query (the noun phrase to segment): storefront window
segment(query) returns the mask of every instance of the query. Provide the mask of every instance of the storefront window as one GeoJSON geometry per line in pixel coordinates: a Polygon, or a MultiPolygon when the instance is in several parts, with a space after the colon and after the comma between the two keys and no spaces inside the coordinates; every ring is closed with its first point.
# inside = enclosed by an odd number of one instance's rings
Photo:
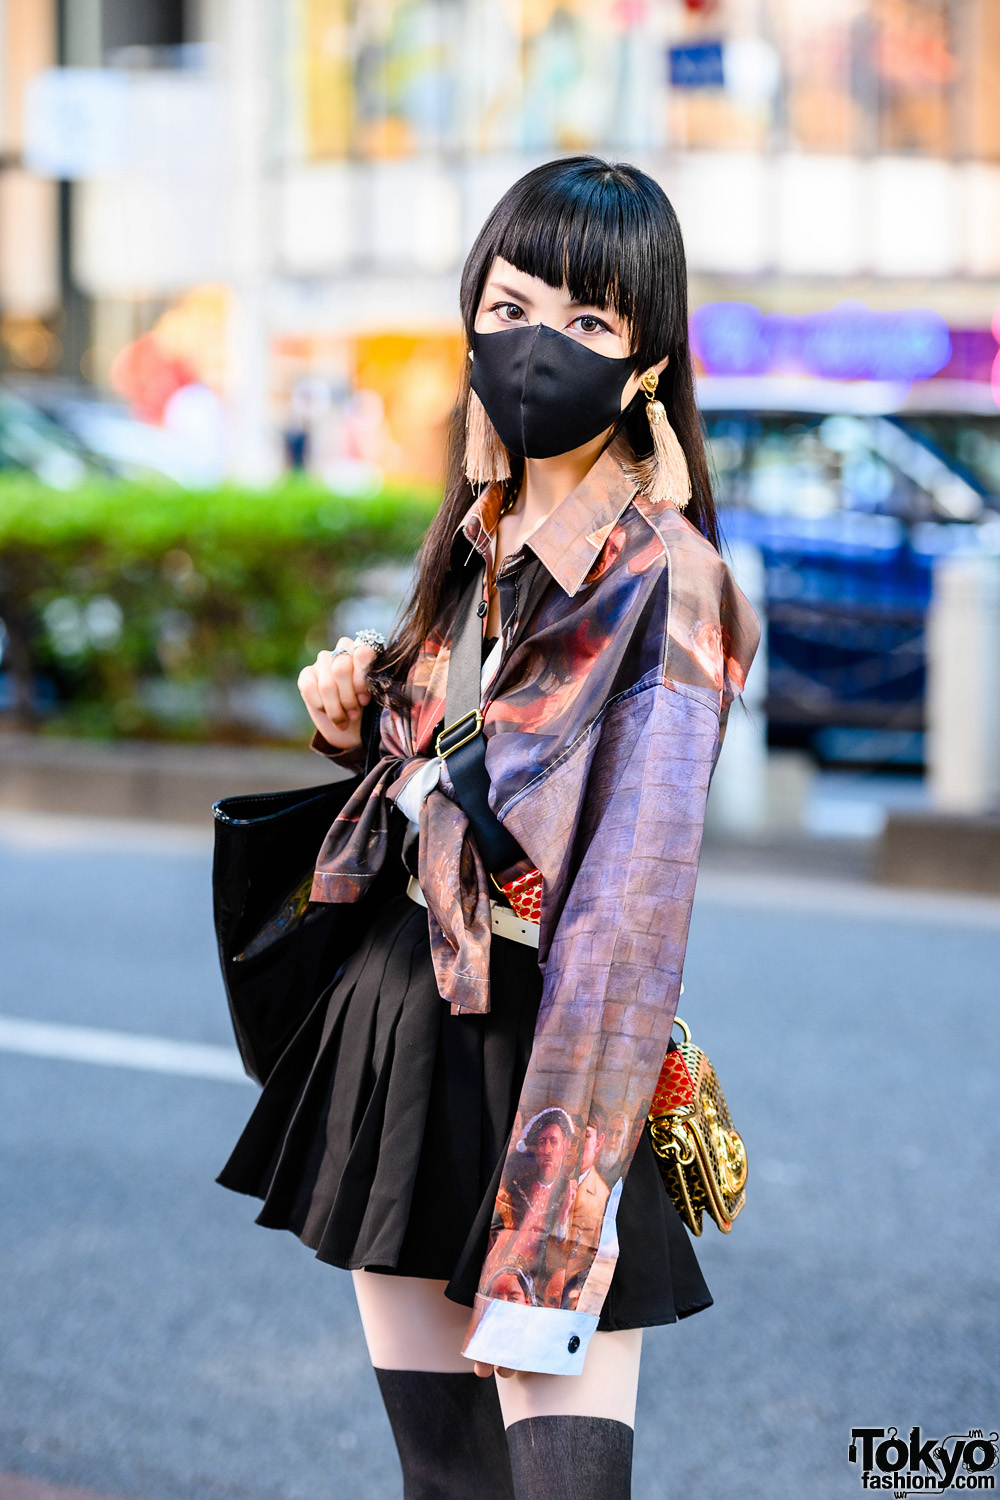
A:
{"type": "Polygon", "coordinates": [[[765,150],[772,142],[779,109],[782,65],[779,36],[763,1],[743,0],[693,5],[682,1],[667,6],[671,34],[665,54],[664,94],[670,144],[681,149],[765,150]]]}
{"type": "Polygon", "coordinates": [[[365,0],[356,7],[354,35],[355,57],[355,143],[358,154],[368,157],[398,157],[426,151],[454,149],[459,143],[457,99],[462,21],[462,0],[365,0]]]}
{"type": "Polygon", "coordinates": [[[663,10],[654,0],[455,0],[301,0],[301,21],[292,38],[301,60],[296,71],[306,79],[306,153],[311,159],[401,157],[436,151],[572,150],[598,147],[647,148],[660,143],[664,81],[663,10]]]}
{"type": "Polygon", "coordinates": [[[989,64],[1000,42],[1000,6],[993,0],[687,0],[298,0],[292,34],[296,76],[305,80],[305,154],[312,159],[403,158],[423,153],[683,149],[909,155],[996,154],[1000,118],[989,64]]]}
{"type": "Polygon", "coordinates": [[[640,147],[656,144],[655,106],[663,91],[663,48],[658,46],[658,7],[645,0],[535,0],[522,6],[519,21],[522,78],[521,145],[525,150],[589,149],[599,145],[640,147]]]}
{"type": "Polygon", "coordinates": [[[289,28],[291,59],[290,95],[302,100],[304,118],[302,122],[305,154],[310,159],[332,159],[346,156],[351,149],[354,112],[353,52],[351,30],[352,0],[302,0],[298,26],[289,28]],[[304,85],[300,95],[300,80],[304,85]]]}
{"type": "Polygon", "coordinates": [[[783,48],[786,78],[785,101],[785,131],[790,149],[839,153],[852,153],[863,136],[870,92],[870,70],[867,64],[871,43],[871,31],[867,5],[861,0],[815,0],[808,6],[797,5],[794,0],[775,0],[774,13],[783,48]]]}
{"type": "Polygon", "coordinates": [[[877,0],[871,7],[872,58],[877,86],[877,148],[884,154],[950,155],[953,145],[952,119],[953,85],[958,70],[950,33],[948,0],[877,0]]]}

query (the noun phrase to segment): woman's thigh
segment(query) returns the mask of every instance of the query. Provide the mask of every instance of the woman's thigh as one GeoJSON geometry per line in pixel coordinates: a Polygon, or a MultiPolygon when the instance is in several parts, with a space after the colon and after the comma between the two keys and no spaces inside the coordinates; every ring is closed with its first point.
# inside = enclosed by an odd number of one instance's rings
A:
{"type": "Polygon", "coordinates": [[[372,1365],[377,1369],[453,1373],[472,1373],[472,1364],[460,1354],[470,1316],[469,1310],[447,1299],[444,1294],[445,1281],[374,1273],[361,1270],[352,1273],[359,1310],[372,1365]]]}
{"type": "MultiPolygon", "coordinates": [[[[351,1273],[370,1357],[374,1368],[445,1373],[472,1373],[472,1363],[460,1353],[471,1316],[468,1309],[444,1297],[446,1282],[357,1271],[351,1273]]],[[[520,1372],[496,1380],[506,1427],[529,1416],[574,1415],[613,1419],[633,1427],[643,1332],[639,1329],[593,1334],[580,1376],[557,1376],[520,1372]]]]}
{"type": "Polygon", "coordinates": [[[552,1415],[586,1416],[616,1420],[634,1428],[637,1389],[642,1342],[642,1329],[594,1333],[589,1345],[583,1370],[579,1376],[560,1376],[517,1372],[506,1378],[498,1378],[497,1384],[505,1427],[527,1418],[552,1415]]]}

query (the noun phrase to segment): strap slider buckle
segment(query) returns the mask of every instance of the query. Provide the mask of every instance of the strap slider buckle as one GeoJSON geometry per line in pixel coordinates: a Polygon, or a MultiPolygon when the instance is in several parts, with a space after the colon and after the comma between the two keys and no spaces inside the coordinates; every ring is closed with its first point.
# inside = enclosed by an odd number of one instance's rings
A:
{"type": "Polygon", "coordinates": [[[479,708],[468,711],[451,724],[440,731],[436,738],[435,746],[436,754],[442,759],[446,759],[448,755],[473,739],[480,733],[483,723],[483,714],[479,708]],[[457,733],[459,738],[453,738],[457,733]]]}

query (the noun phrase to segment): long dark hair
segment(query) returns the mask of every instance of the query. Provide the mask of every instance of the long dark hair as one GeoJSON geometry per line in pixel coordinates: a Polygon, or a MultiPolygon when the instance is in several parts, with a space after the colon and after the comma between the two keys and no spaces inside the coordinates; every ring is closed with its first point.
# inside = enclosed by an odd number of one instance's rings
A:
{"type": "MultiPolygon", "coordinates": [[[[686,516],[717,547],[719,538],[701,421],[696,407],[688,332],[686,264],[681,233],[674,209],[658,184],[632,164],[606,162],[591,155],[551,161],[527,173],[507,191],[488,217],[465,262],[459,295],[463,322],[470,345],[483,288],[496,257],[558,288],[565,283],[574,301],[614,309],[630,328],[636,371],[670,358],[657,390],[687,458],[693,489],[686,516]]],[[[476,496],[465,474],[466,445],[465,416],[469,390],[468,362],[464,360],[459,392],[451,420],[444,500],[424,539],[417,561],[415,584],[398,629],[372,676],[378,695],[401,703],[401,686],[438,614],[455,531],[476,496]]],[[[625,439],[637,461],[652,454],[652,444],[641,391],[622,415],[614,434],[625,439]]],[[[511,457],[516,483],[520,461],[511,457]]]]}

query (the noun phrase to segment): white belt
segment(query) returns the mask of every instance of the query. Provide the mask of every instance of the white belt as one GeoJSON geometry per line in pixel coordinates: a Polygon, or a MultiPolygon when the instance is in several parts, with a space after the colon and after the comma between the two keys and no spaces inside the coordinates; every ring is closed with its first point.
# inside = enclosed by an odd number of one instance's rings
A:
{"type": "MultiPolygon", "coordinates": [[[[539,944],[539,925],[522,919],[509,907],[494,901],[490,901],[493,934],[537,948],[539,944]]],[[[417,879],[411,876],[406,889],[406,894],[415,902],[426,907],[427,903],[417,879]]]]}

